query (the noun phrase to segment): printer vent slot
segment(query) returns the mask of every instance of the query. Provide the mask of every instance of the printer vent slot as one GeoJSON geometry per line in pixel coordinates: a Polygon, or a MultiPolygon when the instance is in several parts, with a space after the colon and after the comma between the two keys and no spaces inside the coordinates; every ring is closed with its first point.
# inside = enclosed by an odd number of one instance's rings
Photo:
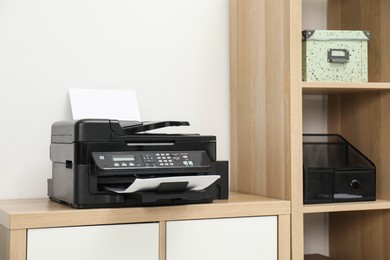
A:
{"type": "Polygon", "coordinates": [[[151,143],[147,142],[138,143],[136,142],[129,142],[125,144],[128,146],[172,146],[176,143],[172,142],[149,142],[151,143]]]}

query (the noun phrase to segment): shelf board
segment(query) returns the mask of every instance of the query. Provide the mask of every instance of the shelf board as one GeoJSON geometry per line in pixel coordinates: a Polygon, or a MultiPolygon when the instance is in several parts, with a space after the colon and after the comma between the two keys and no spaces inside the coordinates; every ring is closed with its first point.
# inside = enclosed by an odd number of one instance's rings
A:
{"type": "Polygon", "coordinates": [[[374,201],[358,202],[338,203],[316,204],[304,205],[303,208],[303,213],[323,213],[330,212],[353,211],[375,210],[390,209],[390,200],[378,200],[374,201]]]}
{"type": "Polygon", "coordinates": [[[304,256],[304,260],[330,260],[330,258],[329,257],[318,254],[309,254],[311,255],[306,255],[304,256]]]}
{"type": "Polygon", "coordinates": [[[334,83],[312,82],[302,82],[301,85],[303,94],[336,94],[347,93],[360,92],[373,91],[390,90],[390,83],[377,82],[361,83],[334,83]]]}
{"type": "Polygon", "coordinates": [[[291,211],[290,205],[290,201],[276,199],[260,196],[231,192],[228,200],[216,200],[211,203],[167,206],[145,207],[111,208],[85,209],[75,209],[65,205],[53,202],[46,198],[41,199],[9,200],[0,201],[0,226],[10,229],[43,228],[51,227],[70,226],[97,225],[123,223],[152,222],[178,220],[201,219],[235,217],[245,217],[269,215],[289,215],[291,211]]]}

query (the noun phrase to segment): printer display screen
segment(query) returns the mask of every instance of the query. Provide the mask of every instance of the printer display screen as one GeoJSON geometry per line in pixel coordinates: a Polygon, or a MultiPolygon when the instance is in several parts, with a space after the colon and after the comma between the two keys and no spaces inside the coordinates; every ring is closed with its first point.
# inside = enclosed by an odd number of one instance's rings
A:
{"type": "MultiPolygon", "coordinates": [[[[121,172],[116,171],[131,170],[136,168],[139,170],[148,170],[145,168],[161,168],[165,169],[170,168],[176,168],[176,170],[181,170],[184,168],[191,168],[200,167],[206,171],[210,165],[210,160],[206,151],[201,150],[187,151],[172,151],[167,150],[163,151],[122,151],[100,152],[93,152],[91,154],[96,166],[100,170],[99,174],[107,175],[108,174],[117,174],[121,172]]],[[[200,169],[196,170],[200,172],[200,169]]]]}
{"type": "Polygon", "coordinates": [[[133,155],[112,155],[113,161],[135,161],[135,156],[133,155]]]}

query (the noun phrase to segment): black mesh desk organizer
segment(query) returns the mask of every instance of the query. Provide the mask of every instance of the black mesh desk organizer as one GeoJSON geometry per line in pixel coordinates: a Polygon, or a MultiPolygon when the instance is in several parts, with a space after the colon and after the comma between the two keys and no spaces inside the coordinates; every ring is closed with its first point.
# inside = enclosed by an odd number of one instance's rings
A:
{"type": "Polygon", "coordinates": [[[372,201],[376,199],[376,172],[375,165],[364,155],[341,136],[336,134],[303,134],[303,141],[304,201],[304,204],[340,202],[365,201],[372,201]]]}

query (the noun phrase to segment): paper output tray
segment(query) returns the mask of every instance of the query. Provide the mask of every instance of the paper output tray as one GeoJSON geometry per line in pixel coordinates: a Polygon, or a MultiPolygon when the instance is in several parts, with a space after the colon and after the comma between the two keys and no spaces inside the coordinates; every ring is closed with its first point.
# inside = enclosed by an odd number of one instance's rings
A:
{"type": "Polygon", "coordinates": [[[126,188],[122,187],[109,186],[105,186],[105,189],[109,191],[121,194],[126,194],[126,196],[133,196],[141,198],[143,202],[155,202],[159,200],[171,199],[190,200],[195,200],[202,199],[204,196],[203,191],[221,177],[218,175],[203,175],[199,176],[191,176],[169,177],[158,178],[136,179],[131,185],[126,188]]]}

